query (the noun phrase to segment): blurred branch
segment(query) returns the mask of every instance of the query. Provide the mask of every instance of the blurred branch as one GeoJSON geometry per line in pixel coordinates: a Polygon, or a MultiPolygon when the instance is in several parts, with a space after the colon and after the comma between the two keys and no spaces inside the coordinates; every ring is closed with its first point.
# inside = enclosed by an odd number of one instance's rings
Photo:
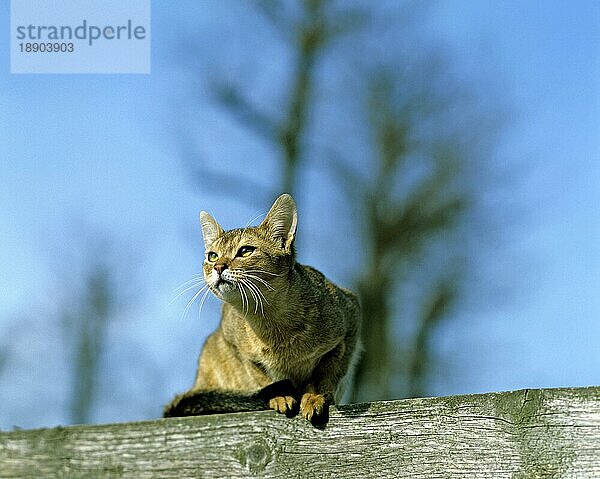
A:
{"type": "Polygon", "coordinates": [[[57,273],[61,279],[63,294],[58,293],[56,316],[62,331],[66,362],[66,369],[69,380],[67,384],[67,412],[70,423],[78,424],[90,422],[96,410],[100,396],[106,394],[101,388],[109,372],[103,366],[108,359],[109,339],[109,331],[120,312],[131,304],[137,292],[132,286],[132,269],[126,264],[132,257],[124,251],[117,253],[114,249],[114,239],[104,239],[101,232],[89,229],[85,223],[78,226],[70,238],[78,238],[82,243],[79,247],[69,251],[61,250],[59,268],[57,273]]]}
{"type": "Polygon", "coordinates": [[[397,204],[392,200],[386,202],[378,211],[381,217],[376,219],[378,226],[378,232],[376,241],[385,245],[386,249],[399,253],[405,256],[418,253],[426,245],[427,239],[452,226],[468,206],[467,193],[462,190],[452,194],[448,190],[447,185],[452,179],[452,173],[443,169],[423,181],[414,191],[410,197],[397,204]]]}
{"type": "Polygon", "coordinates": [[[275,140],[277,136],[277,122],[261,112],[253,105],[232,85],[218,84],[212,88],[219,103],[229,111],[243,126],[267,141],[271,142],[275,140]]]}
{"type": "Polygon", "coordinates": [[[271,189],[248,178],[240,175],[235,175],[230,172],[219,171],[205,167],[197,167],[193,175],[198,183],[206,186],[206,190],[237,199],[246,204],[256,204],[263,205],[269,203],[276,194],[271,189]]]}
{"type": "Polygon", "coordinates": [[[9,356],[8,352],[8,348],[4,345],[0,350],[0,377],[1,377],[8,361],[9,356]]]}
{"type": "Polygon", "coordinates": [[[367,270],[355,280],[355,287],[360,299],[363,317],[363,323],[362,340],[364,348],[364,353],[356,368],[353,388],[351,392],[352,402],[359,402],[364,395],[376,396],[382,399],[387,399],[393,396],[390,378],[392,342],[390,340],[390,330],[391,322],[388,317],[392,314],[389,300],[393,278],[382,272],[381,259],[373,254],[373,262],[367,270]]]}
{"type": "Polygon", "coordinates": [[[431,339],[437,327],[448,313],[458,293],[455,278],[441,280],[432,290],[418,318],[418,327],[413,342],[410,363],[408,368],[406,397],[420,397],[426,393],[426,377],[430,368],[431,356],[431,339]]]}
{"type": "Polygon", "coordinates": [[[183,146],[190,153],[184,154],[184,158],[190,172],[190,176],[193,183],[202,187],[205,191],[235,198],[247,204],[259,204],[263,205],[269,203],[276,194],[276,192],[262,184],[258,183],[248,176],[235,173],[231,171],[224,171],[211,168],[206,165],[207,161],[202,161],[197,153],[193,151],[191,145],[183,146]]]}
{"type": "Polygon", "coordinates": [[[322,163],[323,170],[336,178],[348,198],[356,196],[365,197],[363,175],[347,162],[343,160],[340,154],[331,148],[327,148],[324,156],[327,160],[322,163]]]}
{"type": "Polygon", "coordinates": [[[283,15],[282,11],[283,9],[280,0],[259,0],[254,2],[253,3],[254,7],[269,21],[276,31],[278,31],[281,36],[290,43],[294,42],[292,33],[294,22],[283,15]]]}
{"type": "Polygon", "coordinates": [[[335,22],[330,22],[327,31],[327,36],[329,37],[330,41],[336,38],[353,33],[361,29],[365,28],[370,21],[370,12],[363,9],[355,9],[344,7],[344,10],[335,14],[335,22]]]}
{"type": "Polygon", "coordinates": [[[279,127],[278,139],[283,152],[283,167],[282,190],[293,194],[297,178],[297,169],[302,157],[301,144],[308,117],[308,112],[313,85],[314,66],[317,55],[327,42],[327,38],[321,10],[326,2],[322,0],[304,0],[303,5],[306,19],[298,25],[298,30],[296,44],[296,59],[295,74],[290,89],[289,101],[286,113],[279,127]]]}
{"type": "Polygon", "coordinates": [[[71,423],[80,424],[89,422],[97,390],[100,365],[105,350],[108,325],[114,312],[116,290],[110,279],[110,273],[104,265],[94,263],[90,268],[84,281],[84,288],[80,304],[76,306],[74,310],[63,312],[63,325],[66,336],[72,344],[71,373],[71,389],[69,411],[71,423]]]}

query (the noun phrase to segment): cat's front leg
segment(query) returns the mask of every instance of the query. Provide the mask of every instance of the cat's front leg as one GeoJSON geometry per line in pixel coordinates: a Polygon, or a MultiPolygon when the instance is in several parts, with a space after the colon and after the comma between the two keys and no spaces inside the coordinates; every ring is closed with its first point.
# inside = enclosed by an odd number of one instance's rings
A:
{"type": "Polygon", "coordinates": [[[313,425],[318,426],[326,424],[329,419],[329,406],[334,403],[339,384],[342,380],[348,371],[350,351],[346,346],[346,342],[344,340],[322,357],[314,371],[309,382],[304,389],[300,403],[300,412],[304,418],[310,421],[313,425]]]}
{"type": "Polygon", "coordinates": [[[295,416],[299,410],[297,396],[298,398],[298,393],[292,382],[289,380],[283,380],[271,384],[263,388],[258,394],[265,402],[270,409],[272,409],[289,417],[295,416]]]}
{"type": "Polygon", "coordinates": [[[271,399],[268,403],[269,408],[286,415],[286,416],[291,417],[295,416],[298,412],[298,402],[294,396],[288,396],[278,396],[271,399]]]}
{"type": "Polygon", "coordinates": [[[302,396],[300,404],[300,411],[303,417],[309,421],[315,426],[327,424],[329,417],[329,407],[334,401],[334,396],[333,392],[317,392],[314,386],[309,385],[306,391],[302,396]]]}

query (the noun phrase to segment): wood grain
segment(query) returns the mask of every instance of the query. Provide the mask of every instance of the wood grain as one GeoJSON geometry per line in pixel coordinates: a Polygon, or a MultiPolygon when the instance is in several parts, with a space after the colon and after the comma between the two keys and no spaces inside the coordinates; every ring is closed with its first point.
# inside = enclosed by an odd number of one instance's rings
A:
{"type": "Polygon", "coordinates": [[[527,390],[502,393],[404,400],[342,406],[332,410],[329,425],[318,430],[299,417],[289,419],[271,411],[171,419],[108,425],[81,426],[0,433],[0,478],[235,478],[239,477],[324,478],[600,478],[600,387],[568,389],[527,390]]]}

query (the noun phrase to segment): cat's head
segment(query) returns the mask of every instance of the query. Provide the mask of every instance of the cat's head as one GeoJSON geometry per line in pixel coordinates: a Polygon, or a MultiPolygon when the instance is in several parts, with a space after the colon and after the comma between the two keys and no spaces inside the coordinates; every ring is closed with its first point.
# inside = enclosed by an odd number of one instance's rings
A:
{"type": "Polygon", "coordinates": [[[274,203],[265,218],[259,226],[224,231],[214,218],[203,210],[200,214],[200,219],[205,247],[205,256],[203,266],[204,278],[211,291],[219,298],[247,312],[263,313],[269,297],[284,277],[289,273],[294,263],[294,242],[297,224],[297,208],[290,194],[282,194],[274,203]]]}

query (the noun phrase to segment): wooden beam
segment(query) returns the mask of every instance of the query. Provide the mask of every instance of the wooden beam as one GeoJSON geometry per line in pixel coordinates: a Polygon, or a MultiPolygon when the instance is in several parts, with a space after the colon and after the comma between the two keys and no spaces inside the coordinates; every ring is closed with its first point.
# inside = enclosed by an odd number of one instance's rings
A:
{"type": "Polygon", "coordinates": [[[189,478],[205,477],[228,478],[246,477],[315,478],[556,478],[571,477],[600,478],[600,387],[568,389],[525,390],[501,393],[403,400],[341,406],[332,410],[329,423],[324,429],[316,429],[300,417],[289,419],[271,411],[170,419],[107,425],[77,426],[0,433],[0,478],[121,478],[189,478]]]}

